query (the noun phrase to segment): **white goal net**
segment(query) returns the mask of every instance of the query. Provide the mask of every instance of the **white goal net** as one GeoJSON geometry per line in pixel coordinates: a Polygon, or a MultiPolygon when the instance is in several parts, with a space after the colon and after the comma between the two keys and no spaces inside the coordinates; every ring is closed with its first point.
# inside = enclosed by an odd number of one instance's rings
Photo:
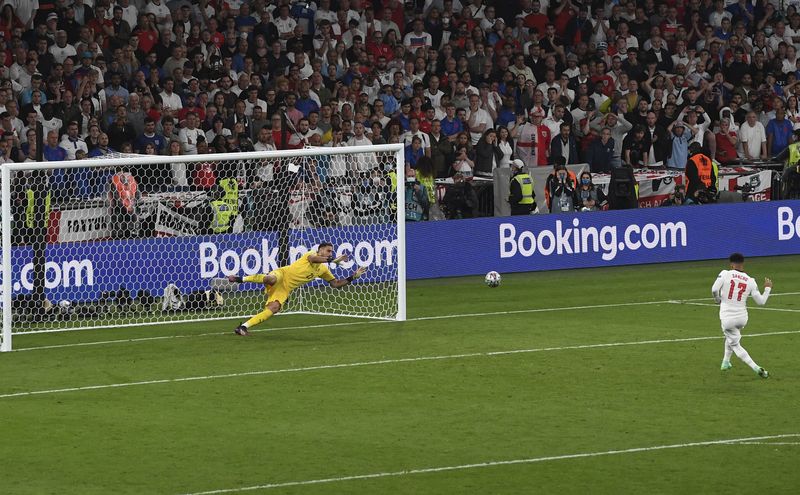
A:
{"type": "Polygon", "coordinates": [[[304,313],[405,320],[404,199],[401,195],[404,170],[402,145],[371,146],[182,156],[130,156],[60,162],[4,164],[2,168],[2,350],[10,351],[12,334],[161,324],[171,322],[231,319],[231,330],[244,318],[261,311],[265,303],[264,286],[246,283],[235,285],[224,282],[227,276],[266,273],[291,263],[323,242],[333,243],[336,256],[348,253],[350,260],[330,267],[336,278],[345,278],[363,265],[367,274],[342,289],[333,289],[319,279],[293,291],[281,313],[304,313]]]}

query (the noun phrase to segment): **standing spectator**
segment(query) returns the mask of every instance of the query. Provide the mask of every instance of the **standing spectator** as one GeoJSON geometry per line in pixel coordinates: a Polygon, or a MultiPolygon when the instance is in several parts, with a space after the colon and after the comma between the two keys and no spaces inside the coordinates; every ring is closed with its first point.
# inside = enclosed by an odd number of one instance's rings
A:
{"type": "Polygon", "coordinates": [[[648,153],[647,148],[649,148],[648,144],[645,140],[645,130],[643,126],[637,125],[625,138],[622,145],[623,159],[623,163],[632,168],[642,168],[647,161],[648,157],[648,153]]]}
{"type": "Polygon", "coordinates": [[[724,118],[720,121],[720,128],[719,132],[715,134],[716,144],[715,155],[715,159],[722,164],[726,164],[734,162],[738,160],[737,149],[738,139],[737,132],[731,129],[730,119],[724,118]]]}
{"type": "Polygon", "coordinates": [[[163,136],[160,135],[155,132],[156,128],[155,121],[150,117],[146,117],[144,121],[144,129],[142,134],[138,135],[134,143],[134,150],[138,153],[144,154],[145,145],[151,144],[154,148],[156,154],[160,154],[164,152],[166,142],[163,136]]]}
{"type": "Polygon", "coordinates": [[[488,129],[478,142],[475,148],[476,157],[475,162],[475,167],[474,171],[475,175],[485,177],[492,177],[493,170],[497,167],[497,165],[502,158],[503,153],[498,143],[497,134],[494,129],[488,129]]]}
{"type": "Polygon", "coordinates": [[[562,213],[575,211],[574,200],[576,185],[573,179],[569,174],[563,159],[561,157],[558,162],[554,167],[554,173],[548,177],[546,186],[548,193],[548,206],[550,213],[562,213]]]}
{"type": "Polygon", "coordinates": [[[441,122],[442,133],[453,142],[457,135],[464,130],[464,127],[462,121],[456,117],[456,109],[454,103],[448,103],[445,108],[446,116],[441,122]]]}
{"type": "Polygon", "coordinates": [[[127,121],[127,110],[125,106],[121,105],[116,109],[116,117],[114,122],[110,127],[108,133],[111,147],[115,149],[121,150],[123,146],[123,143],[133,143],[136,138],[136,131],[127,121]]]}
{"type": "Polygon", "coordinates": [[[425,154],[422,145],[421,137],[415,135],[411,138],[409,143],[405,145],[405,163],[407,168],[416,168],[418,162],[425,154]]]}
{"type": "Polygon", "coordinates": [[[510,134],[509,128],[500,125],[497,129],[497,139],[498,145],[502,153],[502,156],[498,162],[496,167],[509,168],[514,149],[514,141],[510,134]]]}
{"type": "Polygon", "coordinates": [[[692,130],[687,128],[682,121],[675,121],[667,128],[672,134],[672,148],[671,155],[667,164],[668,168],[684,170],[688,159],[688,148],[693,139],[692,130]]]}
{"type": "Polygon", "coordinates": [[[550,163],[556,163],[557,158],[563,158],[566,164],[571,164],[580,163],[580,158],[576,139],[572,134],[572,126],[565,122],[560,125],[560,133],[552,139],[550,145],[550,163]]]}
{"type": "Polygon", "coordinates": [[[611,131],[608,127],[604,127],[601,131],[600,138],[592,141],[589,146],[587,153],[586,160],[590,167],[591,173],[609,173],[613,166],[615,150],[615,142],[611,135],[611,131]]]}
{"type": "Polygon", "coordinates": [[[414,21],[412,31],[405,35],[403,42],[404,45],[414,53],[419,48],[424,48],[431,47],[433,43],[431,34],[424,31],[424,25],[422,20],[418,19],[414,21]]]}
{"type": "Polygon", "coordinates": [[[756,112],[752,111],[747,113],[746,122],[741,125],[739,134],[742,145],[743,155],[746,160],[767,159],[767,140],[764,126],[758,121],[756,112]]]}
{"type": "Polygon", "coordinates": [[[62,139],[59,146],[67,152],[66,160],[76,160],[76,153],[79,149],[85,153],[88,153],[88,149],[86,143],[80,137],[78,131],[78,123],[72,120],[67,127],[67,132],[62,139]]]}
{"type": "Polygon", "coordinates": [[[672,149],[670,135],[666,129],[657,124],[657,116],[655,112],[649,111],[646,117],[646,136],[650,144],[648,151],[648,162],[645,164],[650,167],[666,167],[672,149]]]}
{"type": "Polygon", "coordinates": [[[203,135],[202,130],[196,127],[198,118],[194,112],[189,112],[186,117],[185,127],[180,130],[178,137],[183,147],[185,154],[197,154],[197,144],[199,136],[203,135]]]}
{"type": "Polygon", "coordinates": [[[434,173],[436,178],[443,178],[449,176],[449,165],[453,158],[453,146],[451,141],[443,133],[441,127],[441,123],[438,119],[434,119],[432,123],[432,127],[431,131],[428,135],[431,147],[431,157],[433,164],[434,173]]]}
{"type": "Polygon", "coordinates": [[[775,110],[775,118],[769,121],[765,130],[767,138],[767,150],[768,156],[776,156],[786,149],[790,145],[793,132],[793,126],[785,117],[785,111],[782,107],[775,110]]]}
{"type": "Polygon", "coordinates": [[[473,146],[477,144],[485,132],[493,126],[493,121],[488,111],[481,107],[480,96],[474,93],[469,95],[469,107],[466,114],[466,128],[470,131],[471,143],[473,146]]]}

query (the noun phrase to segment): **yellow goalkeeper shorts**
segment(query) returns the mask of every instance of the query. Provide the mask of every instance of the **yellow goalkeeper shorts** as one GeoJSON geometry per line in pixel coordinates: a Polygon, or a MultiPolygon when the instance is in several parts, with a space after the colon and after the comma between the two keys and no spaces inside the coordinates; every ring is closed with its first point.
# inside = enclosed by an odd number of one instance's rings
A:
{"type": "Polygon", "coordinates": [[[291,290],[287,288],[284,282],[284,273],[280,270],[273,270],[269,275],[276,277],[276,282],[274,285],[268,286],[266,290],[267,294],[265,306],[272,302],[278,302],[283,308],[291,292],[291,290]]]}

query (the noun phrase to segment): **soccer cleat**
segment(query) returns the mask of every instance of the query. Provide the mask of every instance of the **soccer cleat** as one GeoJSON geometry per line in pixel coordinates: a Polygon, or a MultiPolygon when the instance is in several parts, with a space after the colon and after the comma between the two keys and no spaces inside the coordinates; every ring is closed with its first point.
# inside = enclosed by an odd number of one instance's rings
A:
{"type": "Polygon", "coordinates": [[[239,325],[234,331],[235,334],[241,336],[247,336],[250,334],[249,333],[246,327],[242,325],[239,325]]]}
{"type": "Polygon", "coordinates": [[[732,368],[732,364],[729,362],[722,362],[721,367],[721,371],[727,371],[731,369],[732,368]]]}
{"type": "Polygon", "coordinates": [[[765,379],[769,377],[769,375],[768,371],[763,368],[758,368],[757,373],[759,376],[765,379]]]}

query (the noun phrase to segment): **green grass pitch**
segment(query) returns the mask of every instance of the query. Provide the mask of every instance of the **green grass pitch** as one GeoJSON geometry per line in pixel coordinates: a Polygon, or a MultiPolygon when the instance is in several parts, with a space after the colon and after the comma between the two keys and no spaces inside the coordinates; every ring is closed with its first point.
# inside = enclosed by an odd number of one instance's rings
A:
{"type": "Polygon", "coordinates": [[[323,494],[718,493],[796,493],[800,482],[800,368],[800,256],[750,259],[745,269],[763,285],[763,276],[773,277],[776,290],[765,309],[751,309],[742,344],[773,376],[763,381],[734,357],[732,371],[719,372],[723,343],[709,289],[724,261],[504,275],[501,288],[487,289],[480,277],[411,282],[408,287],[409,321],[402,323],[302,315],[277,317],[247,339],[231,334],[235,321],[227,321],[17,336],[13,345],[22,351],[0,355],[0,492],[4,494],[137,494],[239,493],[323,494]],[[119,342],[91,345],[72,345],[111,340],[119,342]]]}

